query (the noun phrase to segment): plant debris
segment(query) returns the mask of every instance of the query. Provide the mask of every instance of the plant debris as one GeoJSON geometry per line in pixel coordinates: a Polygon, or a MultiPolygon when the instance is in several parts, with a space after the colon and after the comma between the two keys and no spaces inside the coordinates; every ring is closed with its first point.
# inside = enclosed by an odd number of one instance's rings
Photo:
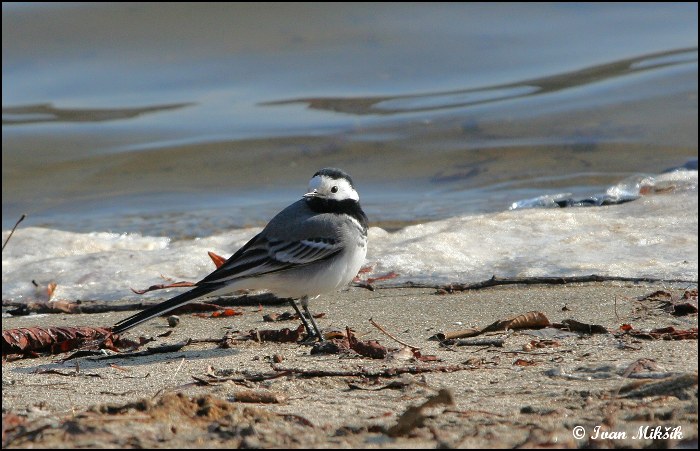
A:
{"type": "Polygon", "coordinates": [[[365,270],[366,271],[361,270],[358,274],[353,280],[354,286],[367,289],[371,291],[375,291],[375,287],[373,284],[378,281],[390,280],[398,277],[400,275],[394,271],[375,277],[363,279],[360,276],[360,274],[368,273],[371,269],[370,267],[369,271],[365,270]]]}
{"type": "Polygon", "coordinates": [[[232,401],[246,403],[273,403],[278,404],[286,401],[287,397],[283,394],[263,389],[252,390],[244,389],[237,390],[231,395],[232,401]]]}
{"type": "MultiPolygon", "coordinates": [[[[13,227],[10,232],[8,236],[5,240],[2,246],[2,252],[13,235],[15,231],[18,226],[27,216],[26,214],[22,214],[13,227]]],[[[4,428],[3,430],[3,435],[4,433],[4,428]]]]}
{"type": "Polygon", "coordinates": [[[441,341],[458,338],[473,337],[488,332],[507,330],[528,329],[539,329],[552,325],[546,315],[540,311],[532,311],[502,320],[499,320],[483,328],[473,328],[457,331],[445,333],[439,333],[430,338],[441,341]]]}
{"type": "Polygon", "coordinates": [[[590,324],[584,323],[571,319],[567,319],[559,323],[555,323],[550,326],[564,330],[575,332],[590,334],[608,334],[611,332],[608,329],[600,325],[590,324]]]}
{"type": "Polygon", "coordinates": [[[681,283],[697,283],[697,281],[677,279],[664,279],[644,277],[634,277],[612,276],[592,274],[584,276],[573,276],[531,277],[524,277],[502,278],[493,276],[489,279],[480,282],[465,284],[455,283],[439,286],[435,294],[443,295],[456,293],[469,290],[475,290],[504,285],[522,284],[527,285],[539,284],[550,285],[559,285],[575,283],[600,282],[613,281],[630,282],[639,283],[643,282],[652,283],[674,282],[681,283]]]}
{"type": "Polygon", "coordinates": [[[371,324],[387,336],[405,347],[411,348],[413,350],[418,350],[421,348],[414,346],[410,345],[397,338],[396,336],[388,332],[384,327],[377,323],[371,318],[370,317],[369,321],[371,324]]]}
{"type": "Polygon", "coordinates": [[[685,290],[682,296],[678,296],[667,290],[658,290],[638,298],[637,301],[642,302],[657,302],[660,308],[666,312],[674,316],[685,316],[698,313],[698,293],[696,288],[692,290],[685,290]]]}
{"type": "Polygon", "coordinates": [[[54,354],[65,352],[79,348],[91,341],[103,339],[111,336],[111,330],[107,328],[81,327],[32,327],[6,330],[2,332],[3,342],[2,352],[4,356],[15,354],[20,354],[26,356],[47,352],[54,354]]]}
{"type": "Polygon", "coordinates": [[[181,282],[176,282],[168,284],[159,284],[153,285],[145,289],[139,290],[132,288],[130,289],[135,293],[141,295],[152,291],[171,288],[190,287],[194,287],[196,283],[184,281],[179,281],[181,282]]]}
{"type": "Polygon", "coordinates": [[[527,344],[523,346],[523,351],[531,351],[537,348],[559,347],[560,343],[555,340],[544,339],[542,340],[532,340],[527,344]]]}
{"type": "MultiPolygon", "coordinates": [[[[263,322],[277,322],[286,321],[299,320],[300,318],[298,314],[287,311],[280,314],[276,313],[271,313],[263,315],[263,322]]],[[[327,315],[324,313],[313,313],[313,318],[322,318],[327,315]]]]}
{"type": "Polygon", "coordinates": [[[637,338],[656,340],[660,339],[663,340],[671,340],[698,339],[698,327],[685,330],[678,330],[671,326],[662,328],[657,328],[650,330],[635,330],[630,325],[628,330],[623,330],[623,334],[628,334],[637,338]]]}
{"type": "Polygon", "coordinates": [[[284,328],[280,330],[266,329],[261,330],[257,329],[250,330],[248,334],[245,338],[260,342],[276,342],[280,343],[295,342],[299,341],[304,335],[304,326],[300,325],[295,330],[284,328]]]}
{"type": "Polygon", "coordinates": [[[52,374],[64,376],[68,376],[75,377],[77,376],[102,378],[103,376],[97,373],[88,373],[80,372],[79,367],[75,367],[77,368],[71,372],[66,372],[55,369],[38,369],[34,374],[52,374]]]}
{"type": "Polygon", "coordinates": [[[213,252],[209,251],[208,255],[214,263],[217,269],[223,265],[227,260],[227,259],[213,252]]]}
{"type": "Polygon", "coordinates": [[[467,338],[465,339],[451,339],[443,340],[440,344],[443,346],[488,346],[503,347],[505,340],[504,338],[467,338]]]}
{"type": "Polygon", "coordinates": [[[516,359],[513,363],[513,365],[518,366],[534,366],[538,364],[539,362],[532,360],[520,359],[516,359]]]}
{"type": "Polygon", "coordinates": [[[347,337],[350,349],[365,357],[369,357],[375,359],[385,359],[390,351],[376,340],[368,340],[366,341],[358,340],[352,332],[348,328],[347,337]]]}
{"type": "Polygon", "coordinates": [[[209,315],[204,314],[200,313],[195,313],[194,316],[202,317],[207,318],[223,318],[241,315],[243,315],[243,311],[238,311],[231,308],[226,308],[228,309],[220,310],[218,309],[209,315]]]}
{"type": "Polygon", "coordinates": [[[387,348],[375,340],[359,340],[350,328],[346,326],[346,332],[344,336],[317,343],[312,347],[311,354],[341,354],[353,352],[361,356],[376,359],[382,359],[405,360],[414,359],[420,361],[427,362],[438,361],[437,357],[432,355],[422,355],[418,348],[406,345],[399,349],[391,349],[387,348]]]}
{"type": "Polygon", "coordinates": [[[391,350],[385,347],[375,340],[371,340],[363,341],[358,339],[350,328],[346,326],[346,334],[341,338],[336,338],[322,342],[316,343],[311,350],[311,354],[340,354],[352,351],[362,356],[377,359],[385,359],[391,350]]]}
{"type": "Polygon", "coordinates": [[[273,370],[278,372],[285,373],[282,375],[294,375],[305,378],[328,377],[342,377],[387,378],[395,377],[402,374],[419,374],[437,372],[445,372],[447,373],[466,370],[472,370],[474,367],[463,365],[452,365],[434,366],[430,365],[420,366],[408,366],[376,369],[364,368],[365,367],[355,370],[334,370],[312,369],[286,368],[275,365],[272,365],[273,370]]]}
{"type": "Polygon", "coordinates": [[[436,395],[428,399],[422,404],[418,406],[410,406],[398,419],[395,425],[388,429],[387,434],[392,437],[405,436],[409,435],[413,430],[424,425],[426,417],[423,413],[425,409],[443,405],[455,405],[452,394],[448,389],[441,389],[436,395]]]}

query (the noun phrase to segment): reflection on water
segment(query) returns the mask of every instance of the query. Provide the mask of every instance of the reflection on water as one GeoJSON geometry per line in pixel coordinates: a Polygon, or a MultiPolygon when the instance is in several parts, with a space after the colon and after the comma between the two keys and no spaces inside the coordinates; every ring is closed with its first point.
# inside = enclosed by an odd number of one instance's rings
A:
{"type": "Polygon", "coordinates": [[[550,93],[566,89],[582,87],[589,84],[659,68],[697,62],[697,48],[667,51],[623,60],[565,73],[520,82],[444,92],[385,97],[357,98],[301,98],[266,102],[261,105],[281,105],[297,103],[307,103],[309,108],[360,115],[371,114],[395,114],[405,112],[416,112],[463,107],[550,93]]]}
{"type": "Polygon", "coordinates": [[[135,118],[144,114],[182,108],[192,104],[182,103],[181,104],[159,105],[136,108],[85,109],[79,109],[57,108],[50,104],[44,104],[6,107],[2,107],[2,125],[13,125],[52,122],[99,122],[135,118]]]}

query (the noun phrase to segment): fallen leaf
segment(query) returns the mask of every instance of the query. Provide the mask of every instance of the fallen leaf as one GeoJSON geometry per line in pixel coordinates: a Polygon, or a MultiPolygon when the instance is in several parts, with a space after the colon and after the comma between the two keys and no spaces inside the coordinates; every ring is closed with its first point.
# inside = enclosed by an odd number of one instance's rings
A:
{"type": "Polygon", "coordinates": [[[440,333],[432,337],[440,341],[451,339],[470,337],[476,336],[488,332],[506,330],[529,329],[538,329],[550,326],[550,321],[544,313],[539,311],[532,311],[509,318],[497,321],[483,328],[472,328],[454,332],[440,333]]]}
{"type": "Polygon", "coordinates": [[[222,311],[217,311],[212,313],[211,316],[212,318],[219,317],[229,317],[234,316],[241,315],[244,313],[241,311],[236,311],[233,309],[229,308],[222,311]]]}
{"type": "Polygon", "coordinates": [[[422,355],[420,351],[417,349],[412,349],[413,357],[415,359],[419,361],[426,362],[428,362],[439,361],[438,357],[434,355],[422,355]]]}
{"type": "Polygon", "coordinates": [[[275,342],[295,342],[299,340],[304,332],[304,325],[299,325],[297,329],[293,330],[286,328],[279,330],[260,330],[254,329],[249,331],[248,338],[258,341],[275,342]]]}
{"type": "Polygon", "coordinates": [[[6,330],[2,332],[3,342],[3,356],[10,354],[23,354],[27,355],[31,353],[44,352],[57,353],[69,351],[80,347],[88,341],[101,339],[111,335],[111,330],[107,328],[79,327],[33,327],[6,330]]]}
{"type": "Polygon", "coordinates": [[[221,267],[226,261],[227,259],[215,253],[210,251],[208,254],[211,259],[214,263],[216,267],[217,268],[221,267]]]}
{"type": "Polygon", "coordinates": [[[386,347],[382,346],[379,342],[375,340],[361,341],[357,339],[352,331],[348,328],[346,328],[346,333],[350,349],[363,356],[378,359],[384,359],[390,351],[386,347]]]}
{"type": "Polygon", "coordinates": [[[540,340],[534,340],[530,341],[529,345],[533,348],[535,348],[559,347],[560,343],[555,340],[544,339],[540,340]]]}
{"type": "Polygon", "coordinates": [[[49,283],[47,287],[47,292],[48,300],[51,300],[57,286],[57,283],[52,281],[52,282],[49,283]]]}
{"type": "Polygon", "coordinates": [[[538,362],[532,360],[518,359],[513,362],[513,365],[520,366],[534,366],[538,364],[538,362]]]}

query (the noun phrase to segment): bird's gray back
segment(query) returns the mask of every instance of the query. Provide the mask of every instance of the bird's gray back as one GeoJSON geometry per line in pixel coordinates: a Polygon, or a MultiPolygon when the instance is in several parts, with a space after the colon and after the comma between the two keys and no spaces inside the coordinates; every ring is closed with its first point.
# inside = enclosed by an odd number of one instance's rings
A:
{"type": "Polygon", "coordinates": [[[296,241],[317,238],[323,238],[342,239],[342,229],[351,226],[351,221],[340,215],[333,213],[316,213],[311,210],[304,199],[300,199],[283,210],[272,219],[261,233],[261,236],[271,240],[280,239],[287,241],[296,241]]]}

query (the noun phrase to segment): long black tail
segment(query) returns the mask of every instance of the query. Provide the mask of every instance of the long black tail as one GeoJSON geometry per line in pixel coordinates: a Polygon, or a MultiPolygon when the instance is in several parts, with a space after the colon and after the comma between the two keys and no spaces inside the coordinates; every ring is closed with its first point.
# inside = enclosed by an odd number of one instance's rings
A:
{"type": "Polygon", "coordinates": [[[207,285],[198,286],[189,291],[176,296],[170,299],[131,316],[117,323],[112,329],[113,333],[121,333],[153,318],[161,315],[193,300],[206,295],[222,287],[222,284],[205,284],[207,285]]]}

